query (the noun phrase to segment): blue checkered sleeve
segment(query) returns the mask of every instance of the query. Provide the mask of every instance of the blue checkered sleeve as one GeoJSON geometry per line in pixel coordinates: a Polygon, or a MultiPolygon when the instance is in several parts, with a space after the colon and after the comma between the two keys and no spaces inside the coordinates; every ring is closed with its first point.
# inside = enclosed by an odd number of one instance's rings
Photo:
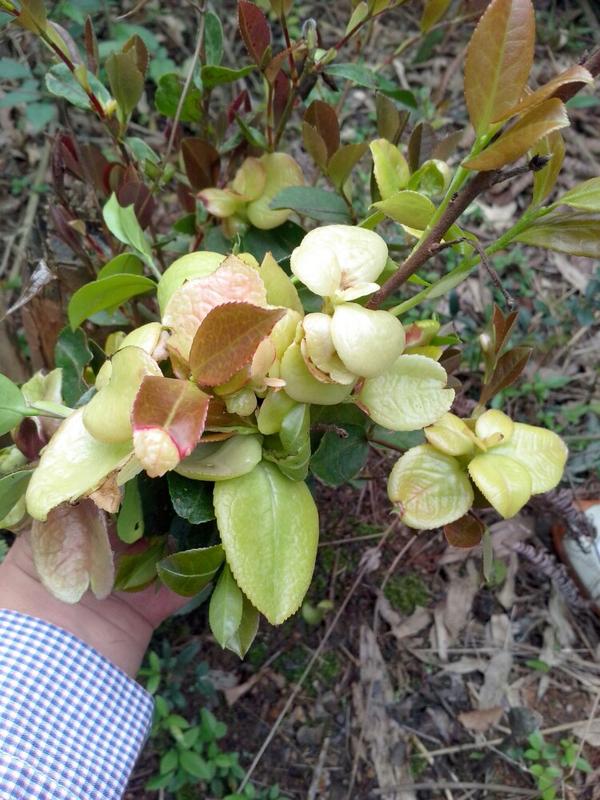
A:
{"type": "Polygon", "coordinates": [[[0,800],[118,800],[124,793],[127,781],[150,729],[153,711],[153,699],[133,680],[93,649],[69,633],[47,622],[9,610],[0,610],[0,800]]]}

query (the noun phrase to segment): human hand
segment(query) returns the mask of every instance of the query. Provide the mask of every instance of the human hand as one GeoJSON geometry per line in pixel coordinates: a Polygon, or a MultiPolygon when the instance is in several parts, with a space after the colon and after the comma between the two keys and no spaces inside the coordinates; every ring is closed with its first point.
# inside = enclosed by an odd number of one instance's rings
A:
{"type": "Polygon", "coordinates": [[[33,561],[28,533],[21,533],[17,539],[0,567],[0,607],[14,610],[52,623],[68,631],[91,646],[134,678],[141,663],[154,629],[166,618],[184,605],[189,599],[175,594],[163,586],[152,586],[135,593],[115,592],[103,600],[98,600],[91,592],[87,592],[79,603],[72,605],[62,602],[49,593],[39,579],[33,561]]]}

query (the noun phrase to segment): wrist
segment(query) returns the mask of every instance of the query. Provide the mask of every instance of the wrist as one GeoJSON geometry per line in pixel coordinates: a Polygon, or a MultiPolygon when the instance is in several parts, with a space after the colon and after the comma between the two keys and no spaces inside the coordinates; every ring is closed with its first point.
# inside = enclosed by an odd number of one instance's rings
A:
{"type": "Polygon", "coordinates": [[[19,538],[0,567],[0,607],[10,609],[51,623],[67,631],[95,649],[110,661],[131,676],[135,677],[152,634],[152,625],[118,596],[112,596],[100,602],[89,593],[78,603],[73,605],[64,603],[50,594],[39,581],[30,557],[28,543],[19,538]]]}

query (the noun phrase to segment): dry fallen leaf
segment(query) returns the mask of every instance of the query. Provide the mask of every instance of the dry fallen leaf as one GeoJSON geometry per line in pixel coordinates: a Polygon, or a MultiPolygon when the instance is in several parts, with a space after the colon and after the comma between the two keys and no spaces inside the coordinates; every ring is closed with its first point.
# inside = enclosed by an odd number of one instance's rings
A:
{"type": "Polygon", "coordinates": [[[504,712],[501,706],[496,706],[486,709],[474,710],[467,712],[463,712],[458,715],[458,719],[463,726],[469,730],[480,732],[484,732],[499,722],[504,712]]]}

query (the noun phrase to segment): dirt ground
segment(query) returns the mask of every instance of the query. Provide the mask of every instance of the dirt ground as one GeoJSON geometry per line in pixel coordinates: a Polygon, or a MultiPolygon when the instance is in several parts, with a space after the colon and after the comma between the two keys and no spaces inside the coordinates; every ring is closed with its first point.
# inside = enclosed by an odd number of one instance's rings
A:
{"type": "MultiPolygon", "coordinates": [[[[167,639],[176,651],[195,639],[217,693],[206,702],[229,727],[221,748],[238,752],[245,770],[261,755],[251,775],[256,787],[278,784],[286,797],[305,800],[467,800],[541,797],[522,755],[528,735],[539,728],[549,742],[572,739],[593,768],[590,774],[566,769],[560,796],[568,800],[600,799],[600,620],[556,566],[553,538],[560,516],[554,504],[541,502],[508,521],[491,522],[495,561],[488,581],[482,581],[483,551],[449,547],[440,531],[418,535],[394,521],[385,492],[385,479],[391,460],[374,452],[361,477],[343,489],[314,486],[322,513],[322,534],[316,574],[308,599],[313,608],[326,599],[332,607],[313,625],[298,615],[276,630],[264,624],[244,663],[219,648],[207,632],[206,609],[167,624],[156,640],[167,639]]],[[[597,359],[600,337],[597,301],[600,275],[593,261],[515,246],[493,263],[521,311],[521,338],[536,348],[519,389],[505,397],[509,413],[525,422],[550,425],[564,436],[572,451],[561,501],[600,497],[600,437],[597,359]]],[[[0,242],[0,306],[18,298],[20,281],[36,262],[47,227],[48,196],[27,189],[47,180],[47,136],[26,131],[13,110],[0,109],[0,242]]],[[[439,130],[452,131],[463,117],[462,64],[471,21],[445,26],[434,43],[418,41],[414,3],[408,3],[374,27],[366,57],[429,102],[439,130]],[[416,37],[401,59],[392,55],[400,34],[416,37]]],[[[573,63],[600,40],[600,8],[595,0],[538,0],[538,49],[532,81],[540,82],[573,63]]],[[[560,181],[565,188],[600,173],[600,103],[591,101],[570,108],[572,127],[566,131],[567,156],[560,181]]],[[[446,328],[469,340],[478,331],[496,291],[483,271],[468,280],[436,307],[446,328]]],[[[508,226],[526,203],[530,176],[524,176],[486,195],[468,221],[484,242],[508,226]]],[[[30,325],[27,313],[0,326],[0,361],[16,380],[26,377],[18,348],[30,325]]],[[[372,108],[363,91],[354,88],[340,102],[344,138],[372,124],[372,108]]],[[[178,64],[193,47],[179,3],[167,3],[165,22],[178,64]]],[[[337,3],[300,2],[301,16],[317,17],[324,39],[339,33],[341,14],[337,3]]],[[[126,797],[135,800],[158,797],[143,788],[161,756],[150,744],[141,758],[126,797]]],[[[60,296],[46,295],[44,313],[59,326],[60,296]]],[[[485,4],[465,3],[465,17],[485,4]]],[[[468,366],[464,364],[465,396],[469,390],[468,366]]],[[[297,158],[310,169],[306,155],[298,149],[297,158]]],[[[36,341],[42,358],[45,341],[36,341]]]]}

